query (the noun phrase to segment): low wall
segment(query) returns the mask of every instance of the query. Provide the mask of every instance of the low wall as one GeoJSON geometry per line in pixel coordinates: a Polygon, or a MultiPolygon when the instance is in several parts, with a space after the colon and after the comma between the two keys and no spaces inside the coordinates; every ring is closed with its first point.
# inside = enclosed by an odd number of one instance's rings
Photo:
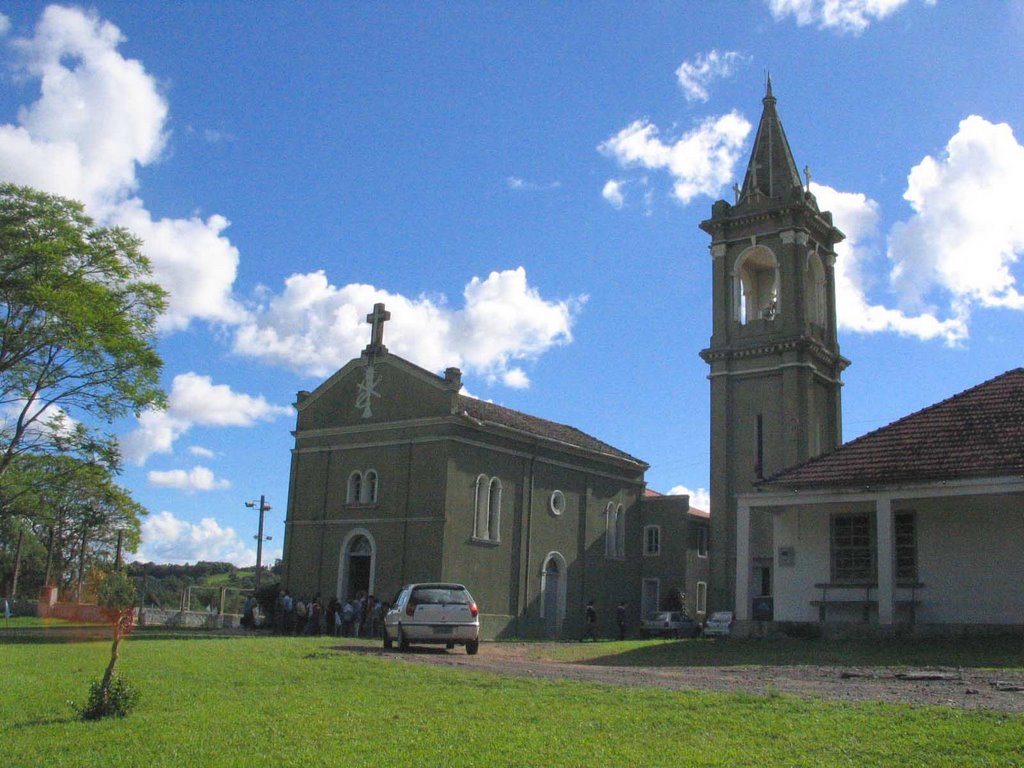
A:
{"type": "Polygon", "coordinates": [[[102,608],[96,604],[73,603],[55,603],[49,606],[40,601],[37,605],[39,616],[43,618],[52,618],[75,622],[100,623],[107,624],[111,621],[102,608]]]}
{"type": "Polygon", "coordinates": [[[216,629],[231,628],[236,628],[240,626],[241,615],[235,614],[210,614],[204,611],[186,611],[146,607],[142,609],[139,618],[139,626],[151,626],[216,629]]]}

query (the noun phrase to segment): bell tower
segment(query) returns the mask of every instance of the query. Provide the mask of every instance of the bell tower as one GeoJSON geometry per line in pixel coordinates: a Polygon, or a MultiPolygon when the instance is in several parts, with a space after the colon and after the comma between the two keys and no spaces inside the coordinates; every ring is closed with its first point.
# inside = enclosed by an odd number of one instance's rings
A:
{"type": "MultiPolygon", "coordinates": [[[[709,347],[700,353],[710,367],[711,397],[711,429],[710,610],[735,610],[736,552],[736,494],[753,491],[756,481],[838,446],[841,441],[841,373],[849,362],[840,355],[836,332],[834,246],[845,237],[833,224],[831,214],[820,211],[809,189],[810,171],[805,168],[806,188],[801,180],[778,114],[769,76],[760,122],[741,189],[734,185],[735,203],[719,200],[712,207],[712,216],[699,226],[713,238],[710,247],[713,264],[713,329],[709,347]]],[[[771,522],[766,513],[752,512],[750,524],[751,596],[771,596],[774,567],[771,522]]]]}

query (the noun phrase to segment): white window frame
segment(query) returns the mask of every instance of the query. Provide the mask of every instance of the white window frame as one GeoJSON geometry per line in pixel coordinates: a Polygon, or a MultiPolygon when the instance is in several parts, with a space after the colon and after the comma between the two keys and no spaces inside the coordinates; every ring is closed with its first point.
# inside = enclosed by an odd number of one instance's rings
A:
{"type": "Polygon", "coordinates": [[[489,516],[488,518],[489,481],[485,475],[481,474],[476,477],[475,485],[474,508],[474,518],[473,539],[479,541],[485,541],[489,539],[488,532],[489,516]]]}
{"type": "Polygon", "coordinates": [[[496,477],[491,479],[488,485],[488,502],[487,507],[488,529],[486,539],[496,543],[500,541],[500,527],[502,492],[502,485],[500,480],[496,477]]]}
{"type": "Polygon", "coordinates": [[[619,504],[616,509],[616,541],[616,558],[625,559],[625,542],[626,520],[626,512],[623,505],[619,504]]]}
{"type": "Polygon", "coordinates": [[[611,558],[616,556],[617,548],[616,542],[615,507],[614,503],[609,502],[606,507],[605,515],[606,517],[606,557],[611,558]]]}
{"type": "Polygon", "coordinates": [[[361,503],[361,496],[363,484],[363,478],[362,474],[358,469],[349,474],[348,479],[346,497],[346,503],[352,505],[361,503]]]}
{"type": "Polygon", "coordinates": [[[363,475],[360,496],[360,503],[368,505],[372,504],[376,504],[379,496],[379,475],[375,469],[367,469],[363,475]]]}
{"type": "Polygon", "coordinates": [[[555,489],[551,494],[549,501],[549,509],[552,514],[556,516],[560,516],[566,508],[566,501],[564,493],[560,490],[555,489]]]}
{"type": "Polygon", "coordinates": [[[707,588],[707,583],[699,580],[696,585],[696,596],[695,613],[699,615],[706,614],[707,588]]]}
{"type": "Polygon", "coordinates": [[[698,526],[697,557],[706,558],[708,557],[709,540],[709,526],[702,524],[698,526]]]}
{"type": "Polygon", "coordinates": [[[644,529],[643,548],[644,556],[649,557],[653,557],[660,556],[661,552],[661,528],[657,525],[647,525],[644,529]]]}

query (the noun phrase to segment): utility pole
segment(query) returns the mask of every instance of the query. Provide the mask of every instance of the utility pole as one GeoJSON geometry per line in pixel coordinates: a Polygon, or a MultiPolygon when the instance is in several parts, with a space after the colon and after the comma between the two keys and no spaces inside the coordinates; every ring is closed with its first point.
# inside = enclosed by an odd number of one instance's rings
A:
{"type": "Polygon", "coordinates": [[[271,540],[272,537],[264,537],[264,518],[265,512],[271,510],[271,505],[267,503],[264,495],[261,495],[258,503],[255,501],[249,501],[245,502],[245,506],[250,509],[258,507],[259,514],[258,533],[256,537],[257,541],[257,556],[255,578],[255,593],[259,592],[261,580],[262,554],[262,547],[264,539],[271,540]]]}

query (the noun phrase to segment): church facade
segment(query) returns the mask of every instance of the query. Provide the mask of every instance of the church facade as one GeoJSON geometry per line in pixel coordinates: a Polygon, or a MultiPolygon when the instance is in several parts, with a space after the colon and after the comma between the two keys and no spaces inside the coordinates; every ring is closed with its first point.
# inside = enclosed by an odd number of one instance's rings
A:
{"type": "Polygon", "coordinates": [[[462,395],[461,372],[451,367],[440,377],[388,352],[383,342],[384,307],[379,304],[368,318],[374,328],[367,348],[312,392],[299,392],[284,548],[285,586],[298,595],[347,598],[363,591],[389,601],[405,582],[449,579],[466,584],[481,608],[484,637],[574,636],[582,631],[583,607],[594,599],[604,634],[613,634],[617,604],[626,603],[629,625],[635,626],[642,612],[657,609],[675,593],[684,593],[691,615],[701,618],[707,591],[707,519],[689,511],[688,496],[645,496],[644,462],[576,429],[462,395]]]}

